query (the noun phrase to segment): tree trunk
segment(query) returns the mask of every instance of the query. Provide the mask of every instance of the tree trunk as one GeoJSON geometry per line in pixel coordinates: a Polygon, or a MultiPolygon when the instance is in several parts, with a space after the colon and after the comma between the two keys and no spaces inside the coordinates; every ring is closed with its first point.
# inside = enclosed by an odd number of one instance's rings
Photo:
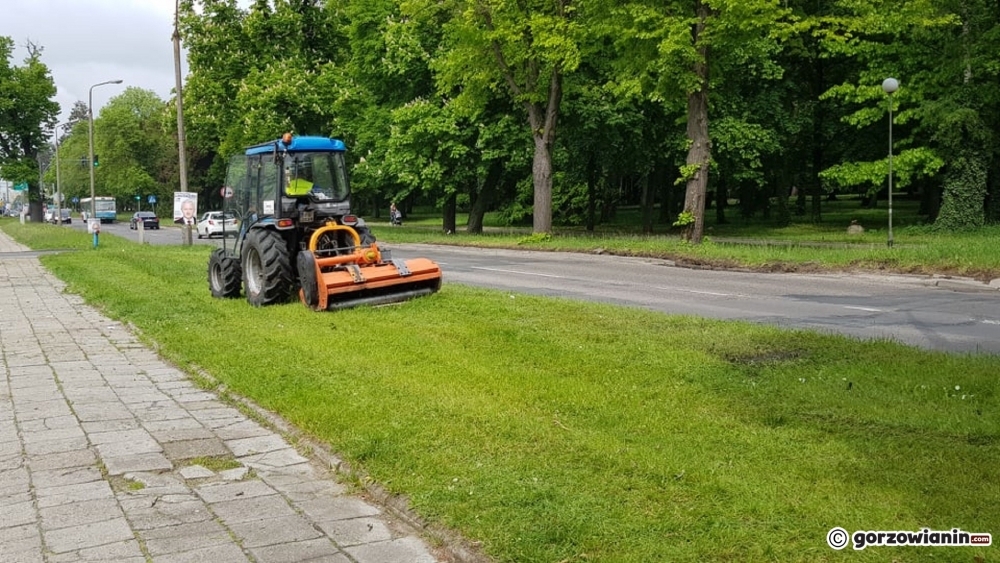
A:
{"type": "Polygon", "coordinates": [[[708,179],[708,167],[711,156],[711,148],[708,127],[708,91],[709,87],[708,68],[709,47],[706,41],[699,41],[700,34],[704,32],[705,24],[710,12],[710,7],[700,0],[696,0],[697,21],[692,28],[692,40],[699,58],[692,69],[698,79],[698,85],[696,90],[688,94],[687,123],[687,135],[691,144],[685,161],[688,168],[697,167],[697,171],[687,180],[684,210],[694,215],[694,222],[685,230],[684,238],[693,244],[701,244],[704,231],[704,217],[708,179]]]}
{"type": "Polygon", "coordinates": [[[498,188],[502,173],[502,165],[497,161],[493,161],[490,166],[485,180],[478,194],[473,194],[475,198],[469,214],[466,231],[471,234],[481,234],[483,231],[483,221],[485,213],[488,209],[498,188]]]}
{"type": "Polygon", "coordinates": [[[716,207],[716,224],[719,225],[727,223],[727,220],[725,216],[725,209],[728,203],[728,189],[726,183],[721,178],[715,183],[716,207]]]}
{"type": "Polygon", "coordinates": [[[533,233],[550,233],[552,225],[552,165],[551,144],[546,141],[545,134],[533,133],[535,147],[532,168],[534,195],[533,204],[533,233]]]}
{"type": "Polygon", "coordinates": [[[443,212],[443,231],[446,233],[451,234],[456,232],[457,197],[456,193],[452,192],[448,196],[445,202],[443,212]]]}
{"type": "Polygon", "coordinates": [[[647,235],[653,233],[653,220],[655,201],[655,192],[652,187],[649,175],[641,179],[641,210],[642,232],[647,235]]]}
{"type": "Polygon", "coordinates": [[[678,199],[676,195],[678,188],[674,182],[674,177],[668,176],[667,167],[663,162],[658,162],[654,170],[654,174],[659,178],[658,182],[660,193],[660,197],[661,205],[659,215],[659,221],[664,224],[672,224],[676,219],[678,199]]]}
{"type": "Polygon", "coordinates": [[[587,206],[586,229],[589,232],[594,232],[596,222],[597,188],[597,174],[596,157],[592,151],[588,157],[587,172],[587,206]]]}
{"type": "Polygon", "coordinates": [[[29,182],[28,188],[26,192],[28,199],[28,215],[31,222],[36,223],[40,223],[44,221],[43,205],[41,187],[33,182],[29,182]]]}

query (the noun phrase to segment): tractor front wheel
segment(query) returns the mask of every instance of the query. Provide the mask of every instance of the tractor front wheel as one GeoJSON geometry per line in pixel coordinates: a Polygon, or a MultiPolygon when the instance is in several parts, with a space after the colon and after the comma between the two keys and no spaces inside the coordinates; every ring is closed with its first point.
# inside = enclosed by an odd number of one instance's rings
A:
{"type": "Polygon", "coordinates": [[[279,232],[265,229],[254,229],[248,235],[243,248],[242,258],[243,280],[247,301],[255,307],[287,302],[291,295],[294,282],[293,272],[288,245],[279,232]]]}
{"type": "Polygon", "coordinates": [[[214,250],[210,256],[208,270],[208,279],[212,297],[217,298],[234,298],[240,295],[242,272],[239,258],[228,254],[221,248],[214,250]]]}
{"type": "Polygon", "coordinates": [[[298,276],[302,292],[302,299],[305,305],[311,308],[315,309],[319,302],[319,292],[318,285],[321,280],[317,279],[315,264],[315,258],[312,252],[304,249],[297,254],[297,264],[298,276]]]}

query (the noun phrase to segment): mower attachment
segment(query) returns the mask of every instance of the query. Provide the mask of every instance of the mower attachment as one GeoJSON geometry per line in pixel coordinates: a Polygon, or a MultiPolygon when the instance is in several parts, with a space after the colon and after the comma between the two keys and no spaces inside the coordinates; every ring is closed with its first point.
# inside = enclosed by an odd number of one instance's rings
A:
{"type": "Polygon", "coordinates": [[[376,243],[362,248],[359,235],[353,228],[331,222],[316,230],[310,239],[309,250],[300,251],[296,261],[301,288],[299,297],[305,305],[317,311],[343,309],[361,305],[377,305],[403,301],[436,292],[440,287],[442,274],[437,264],[427,258],[418,258],[404,261],[396,259],[384,260],[381,251],[376,243]],[[353,239],[354,245],[348,253],[324,255],[317,251],[318,241],[326,234],[334,231],[344,231],[353,239]]]}

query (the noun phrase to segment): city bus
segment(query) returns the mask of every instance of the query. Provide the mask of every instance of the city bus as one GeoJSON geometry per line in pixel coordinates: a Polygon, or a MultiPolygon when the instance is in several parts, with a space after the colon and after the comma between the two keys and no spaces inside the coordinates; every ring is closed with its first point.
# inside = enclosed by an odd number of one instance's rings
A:
{"type": "MultiPolygon", "coordinates": [[[[116,219],[116,202],[114,197],[103,196],[93,197],[95,218],[99,219],[101,223],[113,223],[116,219]]],[[[82,214],[85,220],[88,218],[91,211],[91,198],[82,198],[79,202],[82,214]]]]}

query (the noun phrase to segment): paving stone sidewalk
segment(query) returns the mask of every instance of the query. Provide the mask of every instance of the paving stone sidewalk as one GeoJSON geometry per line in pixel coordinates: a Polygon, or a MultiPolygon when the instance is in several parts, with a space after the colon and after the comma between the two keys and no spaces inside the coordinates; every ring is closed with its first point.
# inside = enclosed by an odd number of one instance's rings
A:
{"type": "Polygon", "coordinates": [[[183,372],[160,359],[121,324],[108,319],[74,295],[64,293],[64,284],[42,267],[36,255],[0,231],[0,563],[67,562],[250,562],[414,563],[446,560],[445,556],[432,550],[417,532],[378,507],[348,493],[319,462],[303,457],[279,435],[191,383],[183,372]]]}

